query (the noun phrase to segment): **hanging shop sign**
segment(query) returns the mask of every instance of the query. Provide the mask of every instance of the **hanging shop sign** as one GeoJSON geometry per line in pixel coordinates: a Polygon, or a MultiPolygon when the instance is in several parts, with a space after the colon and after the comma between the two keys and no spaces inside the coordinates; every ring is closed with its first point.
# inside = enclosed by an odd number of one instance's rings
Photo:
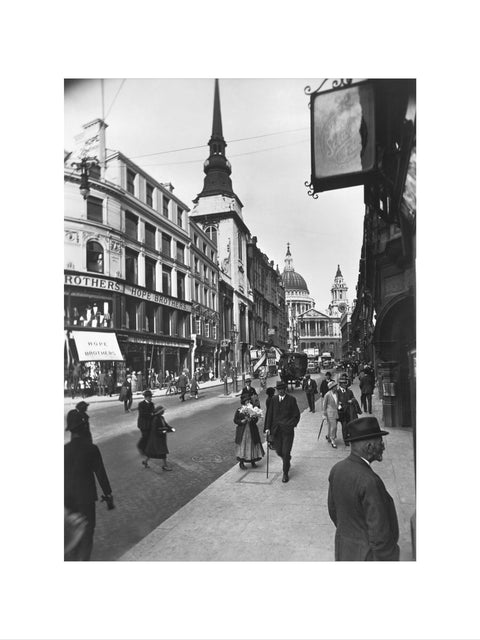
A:
{"type": "Polygon", "coordinates": [[[311,93],[305,89],[306,93],[310,95],[311,125],[311,184],[305,183],[313,191],[308,194],[334,189],[366,184],[377,169],[375,113],[375,89],[372,81],[365,81],[354,84],[350,79],[332,82],[333,89],[320,91],[325,82],[315,91],[311,93]]]}
{"type": "Polygon", "coordinates": [[[111,291],[117,293],[122,293],[143,300],[159,304],[191,313],[191,303],[175,299],[158,292],[154,292],[139,286],[117,282],[108,278],[79,274],[71,274],[65,273],[64,283],[66,286],[70,285],[111,291]]]}
{"type": "Polygon", "coordinates": [[[72,331],[71,335],[75,342],[79,359],[79,361],[123,361],[124,359],[119,347],[115,333],[83,331],[72,331]]]}

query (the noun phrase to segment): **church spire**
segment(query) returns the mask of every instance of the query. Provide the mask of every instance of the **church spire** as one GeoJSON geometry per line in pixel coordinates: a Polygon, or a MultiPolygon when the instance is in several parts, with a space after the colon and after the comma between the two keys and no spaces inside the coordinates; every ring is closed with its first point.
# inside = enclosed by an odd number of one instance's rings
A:
{"type": "Polygon", "coordinates": [[[338,264],[337,271],[335,278],[343,278],[340,268],[340,267],[338,264]]]}
{"type": "Polygon", "coordinates": [[[238,198],[234,192],[230,176],[231,172],[231,166],[225,155],[225,151],[227,144],[223,136],[222,120],[221,113],[219,85],[218,79],[215,78],[213,119],[212,128],[212,134],[209,142],[210,154],[204,164],[204,170],[205,174],[203,190],[193,202],[197,203],[199,198],[207,196],[220,195],[238,198]]]}
{"type": "Polygon", "coordinates": [[[285,264],[284,271],[294,271],[293,263],[293,259],[291,255],[290,248],[290,244],[288,241],[287,246],[287,250],[285,260],[285,264]]]}

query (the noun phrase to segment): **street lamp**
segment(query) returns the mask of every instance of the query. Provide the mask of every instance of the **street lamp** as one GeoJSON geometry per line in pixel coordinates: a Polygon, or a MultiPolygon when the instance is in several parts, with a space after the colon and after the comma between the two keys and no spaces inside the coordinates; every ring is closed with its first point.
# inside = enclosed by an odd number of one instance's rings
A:
{"type": "Polygon", "coordinates": [[[236,366],[236,343],[239,333],[236,327],[236,324],[234,323],[230,331],[231,339],[232,343],[233,357],[233,374],[232,379],[234,382],[235,393],[238,392],[238,384],[236,366]]]}
{"type": "Polygon", "coordinates": [[[81,171],[80,188],[80,192],[85,200],[90,195],[89,174],[89,169],[93,166],[98,164],[97,159],[95,158],[83,157],[80,162],[72,162],[72,166],[81,171]]]}

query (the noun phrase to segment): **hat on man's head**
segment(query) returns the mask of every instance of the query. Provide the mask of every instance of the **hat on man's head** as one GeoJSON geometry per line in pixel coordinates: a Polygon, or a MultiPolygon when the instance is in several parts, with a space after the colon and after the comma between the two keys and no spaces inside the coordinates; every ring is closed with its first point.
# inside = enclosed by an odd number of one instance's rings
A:
{"type": "Polygon", "coordinates": [[[76,404],[76,409],[81,410],[79,409],[86,408],[90,405],[84,401],[81,401],[76,404]]]}
{"type": "Polygon", "coordinates": [[[146,389],[143,393],[144,397],[152,397],[152,393],[150,389],[146,389]]]}
{"type": "Polygon", "coordinates": [[[347,434],[345,438],[345,442],[357,441],[379,437],[384,435],[388,435],[389,432],[381,430],[377,418],[371,416],[359,418],[350,422],[346,425],[347,434]]]}
{"type": "Polygon", "coordinates": [[[327,384],[329,390],[335,387],[336,385],[337,387],[337,382],[333,380],[329,382],[328,385],[327,384]]]}
{"type": "Polygon", "coordinates": [[[349,380],[347,374],[343,373],[345,374],[341,374],[339,378],[339,382],[348,382],[349,380]]]}
{"type": "Polygon", "coordinates": [[[251,376],[250,378],[249,376],[245,378],[245,382],[251,382],[251,376]]]}
{"type": "Polygon", "coordinates": [[[285,389],[287,388],[287,384],[285,382],[281,381],[277,381],[276,385],[276,389],[285,389]]]}

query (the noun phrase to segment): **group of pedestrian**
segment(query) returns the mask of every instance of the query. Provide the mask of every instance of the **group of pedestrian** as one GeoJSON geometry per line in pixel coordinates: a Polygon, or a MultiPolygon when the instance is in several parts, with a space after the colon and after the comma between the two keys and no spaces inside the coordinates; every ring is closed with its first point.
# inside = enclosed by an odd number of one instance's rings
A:
{"type": "Polygon", "coordinates": [[[167,445],[167,433],[176,431],[168,425],[164,417],[165,410],[162,405],[155,407],[152,401],[152,392],[148,389],[143,392],[144,398],[138,405],[138,416],[137,425],[141,433],[141,437],[137,444],[137,448],[143,457],[142,464],[145,468],[149,468],[149,459],[158,459],[162,461],[162,469],[165,471],[171,471],[172,467],[168,465],[167,458],[169,451],[167,445]]]}

